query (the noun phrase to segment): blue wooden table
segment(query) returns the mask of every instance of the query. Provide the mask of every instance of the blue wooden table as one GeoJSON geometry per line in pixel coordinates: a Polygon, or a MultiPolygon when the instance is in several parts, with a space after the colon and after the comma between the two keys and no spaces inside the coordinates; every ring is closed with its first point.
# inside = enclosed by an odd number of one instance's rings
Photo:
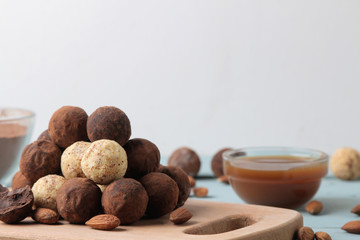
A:
{"type": "MultiPolygon", "coordinates": [[[[343,181],[332,176],[329,171],[329,175],[323,179],[322,183],[319,190],[313,199],[323,202],[324,208],[320,215],[311,215],[305,211],[304,207],[297,209],[303,216],[304,221],[304,225],[313,228],[315,232],[318,231],[323,231],[329,233],[333,240],[360,240],[360,235],[348,233],[341,229],[344,224],[350,221],[356,220],[360,220],[360,216],[349,212],[355,205],[360,204],[360,180],[352,181],[343,181]]],[[[210,190],[208,196],[203,200],[237,203],[246,203],[240,199],[232,189],[230,185],[218,182],[214,177],[213,179],[210,164],[210,157],[201,157],[202,165],[199,176],[196,180],[196,186],[201,187],[206,187],[210,190]]],[[[161,162],[166,166],[166,158],[163,158],[161,162]]]]}

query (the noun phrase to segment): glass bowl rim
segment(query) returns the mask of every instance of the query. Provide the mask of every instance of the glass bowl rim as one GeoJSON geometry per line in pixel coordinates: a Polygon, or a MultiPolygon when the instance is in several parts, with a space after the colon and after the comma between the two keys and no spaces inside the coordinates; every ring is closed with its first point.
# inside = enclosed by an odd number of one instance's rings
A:
{"type": "Polygon", "coordinates": [[[10,116],[4,119],[0,119],[0,124],[3,123],[20,120],[30,119],[35,117],[35,112],[32,111],[27,109],[22,108],[4,107],[0,107],[0,113],[3,110],[13,110],[21,112],[21,116],[10,116]]]}
{"type": "MultiPolygon", "coordinates": [[[[224,160],[230,162],[230,163],[235,161],[242,162],[251,163],[255,165],[262,163],[252,161],[249,159],[243,158],[246,156],[231,156],[231,155],[242,152],[253,151],[267,150],[272,151],[284,152],[284,154],[279,154],[273,155],[269,154],[265,155],[253,155],[256,156],[296,156],[294,152],[302,152],[312,158],[308,160],[303,162],[303,166],[309,165],[328,162],[329,158],[329,155],[321,151],[309,148],[293,147],[270,146],[264,146],[260,147],[247,147],[234,149],[225,151],[222,155],[224,160]],[[312,154],[317,156],[310,155],[312,154]],[[291,154],[294,153],[294,155],[291,154]]],[[[281,164],[292,163],[292,160],[284,160],[281,164]]]]}

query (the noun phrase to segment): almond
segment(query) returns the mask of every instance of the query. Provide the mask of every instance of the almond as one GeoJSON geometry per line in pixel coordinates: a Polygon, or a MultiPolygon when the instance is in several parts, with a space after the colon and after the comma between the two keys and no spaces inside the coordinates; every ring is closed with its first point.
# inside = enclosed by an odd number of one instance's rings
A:
{"type": "Polygon", "coordinates": [[[360,204],[356,205],[351,211],[351,213],[354,213],[360,216],[360,204]]]}
{"type": "Polygon", "coordinates": [[[193,188],[193,192],[196,197],[206,197],[208,193],[208,189],[205,187],[199,187],[197,188],[193,188]]]}
{"type": "Polygon", "coordinates": [[[315,215],[319,214],[323,209],[323,205],[322,202],[314,200],[314,201],[309,202],[305,207],[305,210],[310,213],[310,214],[315,215]]]}
{"type": "Polygon", "coordinates": [[[356,220],[358,221],[351,221],[345,224],[341,229],[342,229],[350,233],[360,234],[360,220],[356,220]]]}
{"type": "Polygon", "coordinates": [[[59,218],[59,214],[53,210],[52,209],[44,208],[38,208],[33,212],[31,217],[36,221],[40,223],[47,224],[54,224],[58,222],[59,218]]]}
{"type": "Polygon", "coordinates": [[[226,183],[224,184],[229,184],[229,180],[228,176],[224,175],[219,177],[218,176],[217,181],[219,182],[226,183]]]}
{"type": "Polygon", "coordinates": [[[315,235],[316,240],[332,240],[331,236],[329,234],[325,232],[316,232],[315,235]]]}
{"type": "Polygon", "coordinates": [[[312,240],[314,239],[314,235],[315,235],[313,230],[311,229],[313,228],[308,227],[304,226],[306,227],[302,227],[298,230],[297,235],[297,239],[300,240],[312,240]]]}
{"type": "Polygon", "coordinates": [[[102,230],[110,230],[115,228],[119,226],[120,224],[120,220],[116,216],[109,214],[102,214],[93,217],[85,223],[86,225],[91,227],[92,228],[102,230]]]}
{"type": "Polygon", "coordinates": [[[170,214],[170,221],[174,223],[175,224],[182,224],[186,222],[190,219],[192,218],[192,213],[188,210],[187,209],[182,207],[175,210],[170,214]]]}
{"type": "Polygon", "coordinates": [[[190,184],[191,189],[192,188],[196,185],[196,181],[195,180],[192,176],[188,176],[190,184]]]}

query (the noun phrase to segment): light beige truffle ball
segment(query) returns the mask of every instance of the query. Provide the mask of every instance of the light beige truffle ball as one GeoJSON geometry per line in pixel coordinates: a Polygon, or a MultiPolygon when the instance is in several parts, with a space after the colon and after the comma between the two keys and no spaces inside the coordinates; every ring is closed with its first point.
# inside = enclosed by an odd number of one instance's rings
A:
{"type": "Polygon", "coordinates": [[[81,161],[85,151],[86,151],[91,144],[90,142],[79,141],[74,143],[67,148],[66,148],[61,157],[61,170],[63,174],[66,179],[69,179],[77,177],[86,177],[82,170],[81,165],[81,161]]]}
{"type": "Polygon", "coordinates": [[[335,152],[332,156],[330,160],[330,168],[332,172],[336,177],[341,179],[344,180],[353,180],[357,179],[360,175],[360,154],[354,149],[347,147],[343,147],[345,148],[340,148],[337,150],[335,152]]]}
{"type": "Polygon", "coordinates": [[[32,188],[32,190],[34,197],[34,203],[37,208],[48,208],[53,210],[57,212],[56,198],[58,189],[66,182],[65,178],[61,176],[51,174],[53,175],[47,175],[37,180],[34,184],[32,188]]]}
{"type": "Polygon", "coordinates": [[[118,179],[124,176],[127,168],[127,156],[125,150],[117,142],[112,140],[102,139],[103,140],[94,141],[85,152],[81,161],[81,166],[84,173],[86,177],[92,180],[98,184],[102,184],[105,185],[110,183],[114,180],[118,179]]]}

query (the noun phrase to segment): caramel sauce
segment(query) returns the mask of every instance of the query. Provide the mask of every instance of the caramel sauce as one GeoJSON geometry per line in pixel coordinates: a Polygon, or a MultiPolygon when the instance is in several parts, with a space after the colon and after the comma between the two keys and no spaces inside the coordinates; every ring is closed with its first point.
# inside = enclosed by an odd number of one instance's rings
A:
{"type": "Polygon", "coordinates": [[[249,203],[289,208],[295,208],[300,206],[312,198],[319,188],[321,180],[327,173],[327,162],[322,162],[316,163],[310,162],[311,158],[295,156],[275,156],[245,157],[241,157],[241,164],[235,160],[231,162],[225,160],[224,167],[226,175],[228,175],[230,183],[237,194],[245,201],[249,203]]]}

